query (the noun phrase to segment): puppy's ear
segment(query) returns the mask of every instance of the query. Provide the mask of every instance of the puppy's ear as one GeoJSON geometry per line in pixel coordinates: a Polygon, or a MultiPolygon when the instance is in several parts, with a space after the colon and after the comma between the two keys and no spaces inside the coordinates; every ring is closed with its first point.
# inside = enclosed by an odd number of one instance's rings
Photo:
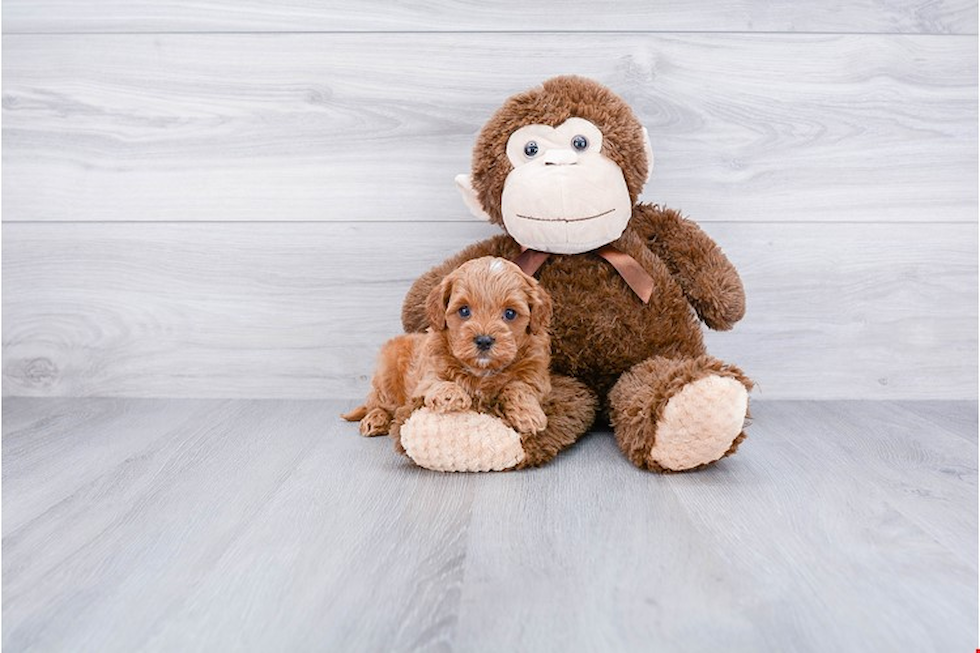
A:
{"type": "Polygon", "coordinates": [[[436,286],[432,290],[427,297],[426,308],[426,314],[431,328],[435,331],[443,331],[447,326],[445,315],[448,307],[448,302],[452,289],[452,279],[448,275],[436,286]]]}
{"type": "Polygon", "coordinates": [[[529,278],[529,286],[528,290],[530,314],[530,318],[528,330],[533,335],[537,335],[546,334],[550,326],[552,314],[552,301],[550,296],[533,278],[529,278]]]}

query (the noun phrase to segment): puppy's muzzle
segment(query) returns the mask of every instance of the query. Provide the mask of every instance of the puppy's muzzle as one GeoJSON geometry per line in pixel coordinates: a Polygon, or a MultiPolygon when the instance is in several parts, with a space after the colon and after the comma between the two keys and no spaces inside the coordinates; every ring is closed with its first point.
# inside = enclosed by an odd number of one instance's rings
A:
{"type": "Polygon", "coordinates": [[[496,340],[491,336],[483,334],[474,337],[473,341],[478,350],[482,352],[489,351],[493,346],[496,340]]]}

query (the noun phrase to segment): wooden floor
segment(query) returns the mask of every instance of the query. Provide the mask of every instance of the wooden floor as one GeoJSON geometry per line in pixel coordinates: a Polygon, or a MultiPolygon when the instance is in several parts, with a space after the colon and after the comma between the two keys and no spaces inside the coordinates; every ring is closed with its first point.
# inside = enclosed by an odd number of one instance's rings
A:
{"type": "Polygon", "coordinates": [[[383,439],[366,440],[335,416],[350,402],[264,400],[5,399],[3,406],[3,651],[398,651],[967,651],[977,639],[977,402],[756,402],[750,436],[738,455],[704,472],[663,477],[637,470],[620,455],[610,434],[597,431],[545,468],[516,473],[440,475],[413,467],[383,439]]]}

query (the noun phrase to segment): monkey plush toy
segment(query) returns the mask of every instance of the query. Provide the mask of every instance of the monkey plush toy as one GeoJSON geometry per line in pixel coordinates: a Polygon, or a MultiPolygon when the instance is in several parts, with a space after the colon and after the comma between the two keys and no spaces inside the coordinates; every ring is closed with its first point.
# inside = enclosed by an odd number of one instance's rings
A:
{"type": "Polygon", "coordinates": [[[539,280],[552,297],[552,393],[542,405],[549,420],[541,432],[521,436],[493,416],[468,412],[438,413],[418,405],[406,407],[396,417],[392,432],[397,447],[422,467],[455,471],[499,470],[544,464],[588,431],[599,410],[608,416],[621,451],[637,467],[660,472],[689,470],[708,465],[734,452],[743,438],[751,382],[738,368],[706,354],[700,321],[717,330],[729,330],[744,314],[744,289],[734,268],[714,242],[699,227],[673,210],[636,202],[653,164],[647,133],[624,101],[602,85],[580,77],[559,77],[508,99],[483,128],[474,149],[471,175],[456,178],[469,209],[507,232],[470,246],[417,279],[405,299],[402,318],[407,332],[427,329],[426,298],[443,277],[466,260],[489,255],[511,259],[539,280]]]}

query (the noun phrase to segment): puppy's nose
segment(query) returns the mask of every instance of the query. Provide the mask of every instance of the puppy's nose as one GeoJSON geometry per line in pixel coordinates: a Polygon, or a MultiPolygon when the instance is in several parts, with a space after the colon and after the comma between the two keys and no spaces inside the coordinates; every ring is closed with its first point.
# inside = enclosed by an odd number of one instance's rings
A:
{"type": "Polygon", "coordinates": [[[495,339],[491,336],[487,335],[479,335],[474,338],[474,342],[477,347],[479,351],[486,351],[490,349],[493,345],[495,343],[495,339]]]}

